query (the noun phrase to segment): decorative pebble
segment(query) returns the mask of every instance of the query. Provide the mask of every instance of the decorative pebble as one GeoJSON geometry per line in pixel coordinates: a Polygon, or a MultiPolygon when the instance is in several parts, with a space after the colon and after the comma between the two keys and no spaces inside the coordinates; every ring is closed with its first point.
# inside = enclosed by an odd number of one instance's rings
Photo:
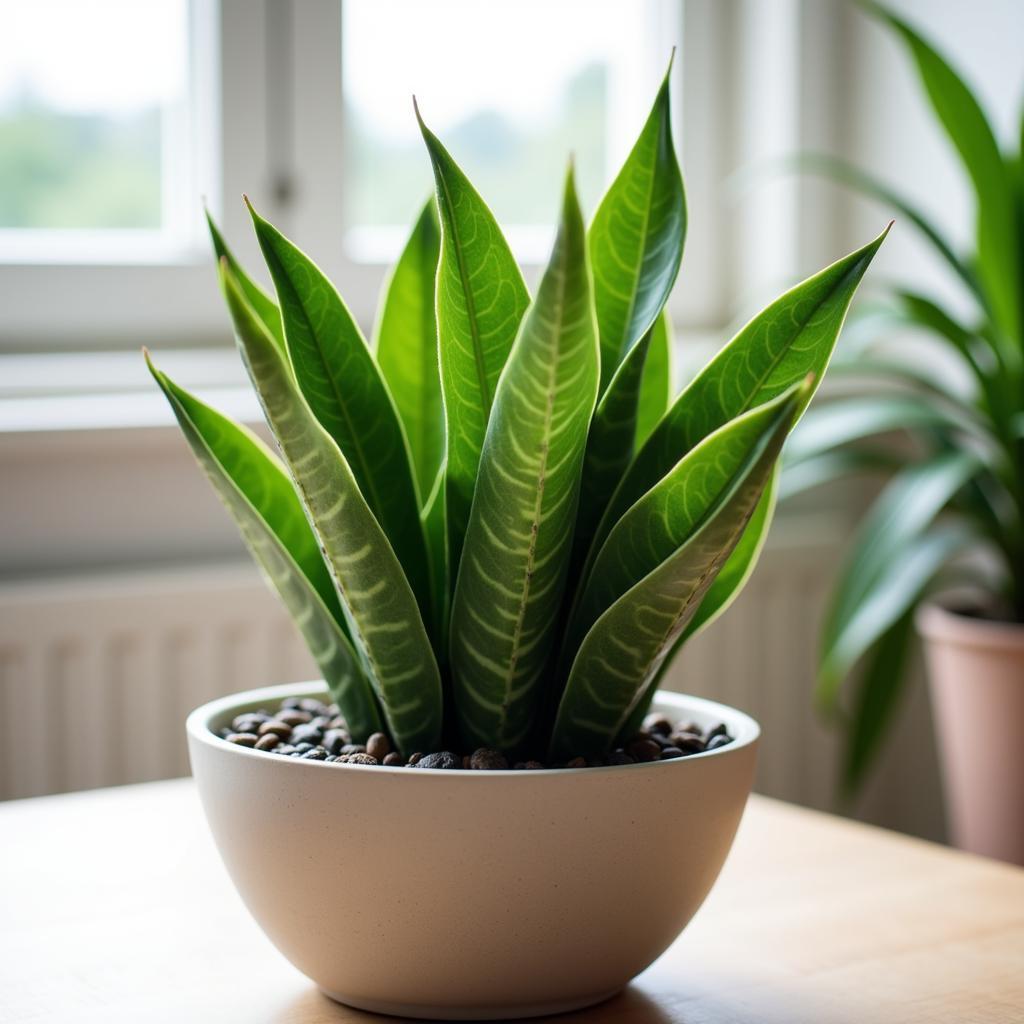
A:
{"type": "Polygon", "coordinates": [[[235,717],[232,723],[232,731],[235,733],[257,733],[261,724],[267,720],[269,716],[265,714],[255,713],[246,713],[235,717]]]}
{"type": "Polygon", "coordinates": [[[338,756],[336,760],[340,763],[359,765],[379,765],[377,759],[365,753],[358,753],[338,756]]]}
{"type": "Polygon", "coordinates": [[[312,715],[305,711],[294,709],[284,709],[277,715],[277,719],[293,727],[309,723],[312,719],[312,715]]]}
{"type": "Polygon", "coordinates": [[[462,767],[462,760],[455,754],[448,751],[434,753],[428,754],[420,758],[416,766],[422,769],[448,769],[446,770],[459,769],[462,767]]]}
{"type": "Polygon", "coordinates": [[[281,738],[288,738],[292,732],[292,727],[285,723],[278,720],[271,719],[262,723],[259,727],[258,731],[261,736],[269,734],[274,734],[281,738]]]}
{"type": "MultiPolygon", "coordinates": [[[[510,762],[502,751],[482,747],[466,755],[445,751],[427,753],[415,752],[407,759],[393,749],[387,734],[378,731],[367,738],[365,745],[353,743],[347,724],[337,706],[312,698],[285,698],[273,713],[265,708],[236,715],[230,726],[217,729],[216,734],[229,742],[279,756],[343,764],[423,767],[428,769],[493,771],[509,769],[510,762]]],[[[696,722],[674,723],[662,713],[652,713],[645,718],[641,730],[606,756],[580,756],[549,765],[534,759],[518,761],[511,765],[516,770],[570,769],[626,765],[684,758],[692,754],[719,749],[733,742],[724,723],[717,723],[705,733],[696,722]]]]}
{"type": "Polygon", "coordinates": [[[673,731],[673,726],[670,720],[665,716],[659,713],[653,713],[646,716],[643,722],[643,730],[649,733],[667,736],[673,731]]]}
{"type": "Polygon", "coordinates": [[[330,728],[323,734],[322,743],[325,748],[332,754],[336,755],[341,753],[343,749],[350,741],[350,736],[346,731],[336,728],[330,728]]]}
{"type": "Polygon", "coordinates": [[[661,746],[649,738],[638,738],[630,742],[627,748],[628,753],[638,762],[651,762],[660,759],[661,755],[661,746]]]}
{"type": "Polygon", "coordinates": [[[689,733],[680,733],[672,735],[673,745],[685,754],[699,753],[704,750],[705,744],[703,739],[699,736],[689,733]]]}
{"type": "Polygon", "coordinates": [[[479,748],[469,757],[469,767],[474,770],[505,770],[509,767],[507,758],[498,751],[486,748],[479,748]]]}
{"type": "Polygon", "coordinates": [[[292,741],[298,744],[307,742],[315,745],[321,743],[324,737],[322,730],[311,723],[297,725],[292,729],[291,736],[292,741]]]}
{"type": "Polygon", "coordinates": [[[391,745],[387,736],[381,732],[377,732],[370,735],[366,743],[365,752],[379,761],[383,761],[386,756],[391,752],[391,745]]]}

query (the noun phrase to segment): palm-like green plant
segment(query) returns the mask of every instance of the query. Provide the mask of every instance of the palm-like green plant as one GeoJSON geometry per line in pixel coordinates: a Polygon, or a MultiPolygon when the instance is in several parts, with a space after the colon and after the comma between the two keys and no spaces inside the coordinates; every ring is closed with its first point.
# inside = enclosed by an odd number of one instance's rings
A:
{"type": "Polygon", "coordinates": [[[783,295],[742,330],[672,402],[665,307],[680,265],[687,221],[683,185],[672,142],[667,75],[640,136],[586,230],[569,168],[554,251],[532,298],[492,213],[438,139],[419,121],[436,184],[387,285],[372,347],[318,266],[249,206],[276,293],[276,303],[242,269],[211,222],[222,284],[243,358],[282,456],[151,367],[199,461],[303,634],[356,739],[383,728],[404,753],[460,745],[543,752],[556,760],[605,751],[642,716],[666,661],[685,639],[723,610],[750,573],[772,514],[779,449],[825,370],[853,294],[882,237],[783,295]]]}
{"type": "Polygon", "coordinates": [[[980,104],[951,66],[910,26],[879,6],[864,4],[905,42],[935,114],[961,160],[976,196],[977,223],[975,252],[962,258],[916,205],[860,169],[831,157],[807,156],[798,165],[846,184],[900,212],[942,259],[974,301],[975,315],[964,323],[939,300],[896,286],[884,306],[872,313],[870,325],[882,319],[888,330],[864,334],[864,343],[837,356],[834,372],[852,384],[846,395],[816,409],[804,420],[788,452],[782,492],[793,493],[852,472],[880,471],[890,477],[853,541],[824,622],[817,700],[847,730],[842,781],[848,795],[858,787],[879,748],[904,687],[915,607],[929,594],[952,583],[970,582],[989,595],[989,613],[1024,623],[1024,151],[1004,157],[980,104]],[[943,360],[909,359],[885,348],[893,329],[917,329],[962,366],[969,388],[966,392],[942,368],[943,360]],[[863,663],[848,713],[842,708],[842,682],[861,659],[863,663]],[[909,444],[895,446],[884,437],[895,431],[909,435],[909,444]]]}

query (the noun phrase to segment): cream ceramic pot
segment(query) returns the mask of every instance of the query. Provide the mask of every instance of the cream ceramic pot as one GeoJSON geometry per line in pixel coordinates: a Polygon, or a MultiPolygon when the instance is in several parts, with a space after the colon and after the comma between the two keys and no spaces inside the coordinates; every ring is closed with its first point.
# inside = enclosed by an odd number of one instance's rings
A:
{"type": "Polygon", "coordinates": [[[659,956],[680,933],[705,898],[726,859],[752,785],[759,727],[734,708],[661,691],[655,707],[675,719],[693,719],[705,728],[724,721],[735,742],[714,751],[671,761],[593,769],[481,772],[334,765],[270,755],[223,741],[214,732],[242,711],[271,706],[288,696],[323,696],[323,685],[299,684],[250,691],[203,705],[186,722],[192,766],[210,828],[235,886],[258,923],[282,953],[331,997],[354,1007],[403,1016],[455,1019],[528,1016],[579,1008],[610,997],[659,956]]]}

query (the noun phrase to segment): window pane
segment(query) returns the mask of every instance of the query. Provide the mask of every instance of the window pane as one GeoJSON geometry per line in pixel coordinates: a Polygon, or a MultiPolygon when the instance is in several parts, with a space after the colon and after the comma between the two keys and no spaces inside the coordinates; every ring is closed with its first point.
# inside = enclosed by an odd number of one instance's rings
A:
{"type": "MultiPolygon", "coordinates": [[[[345,218],[351,234],[363,243],[375,230],[379,238],[399,226],[406,227],[433,184],[412,109],[411,94],[416,93],[424,119],[445,142],[504,225],[548,227],[553,221],[568,154],[574,153],[581,199],[591,211],[606,183],[611,139],[608,96],[623,74],[624,61],[634,68],[646,52],[644,6],[635,0],[435,0],[343,0],[343,85],[345,104],[345,218]]],[[[639,129],[638,111],[633,111],[634,130],[639,129]]],[[[667,62],[669,46],[656,60],[667,62]]]]}
{"type": "Polygon", "coordinates": [[[169,160],[181,160],[182,125],[188,113],[188,0],[32,0],[0,0],[0,217],[0,229],[161,229],[175,210],[174,188],[164,176],[169,160]]]}

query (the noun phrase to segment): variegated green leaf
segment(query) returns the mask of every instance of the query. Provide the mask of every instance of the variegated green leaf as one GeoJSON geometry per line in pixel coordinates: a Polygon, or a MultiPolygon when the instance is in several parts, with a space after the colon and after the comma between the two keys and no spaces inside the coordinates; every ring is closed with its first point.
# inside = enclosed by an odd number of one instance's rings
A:
{"type": "Polygon", "coordinates": [[[780,467],[778,463],[737,545],[708,589],[696,613],[674,642],[671,649],[660,665],[654,679],[645,696],[634,709],[623,731],[623,735],[628,736],[638,732],[656,694],[683,645],[724,613],[743,589],[753,572],[764,546],[773,516],[779,489],[780,467]]]}
{"type": "Polygon", "coordinates": [[[376,700],[346,633],[343,615],[329,574],[294,487],[281,464],[256,436],[185,391],[152,364],[147,355],[148,368],[164,393],[193,452],[240,531],[250,551],[293,618],[358,743],[382,727],[376,700]]]}
{"type": "Polygon", "coordinates": [[[353,643],[381,705],[391,734],[401,751],[433,750],[441,735],[441,689],[439,672],[416,600],[389,541],[362,495],[355,478],[341,451],[310,409],[273,340],[245,298],[240,286],[222,261],[220,276],[243,357],[332,575],[353,643]]]}
{"type": "MultiPolygon", "coordinates": [[[[742,535],[766,487],[794,413],[809,386],[787,407],[788,418],[774,419],[759,455],[747,465],[728,493],[704,518],[700,527],[679,548],[606,608],[585,636],[575,657],[559,707],[552,739],[552,755],[560,759],[607,750],[621,734],[637,706],[644,701],[662,662],[695,613],[706,593],[742,535]]],[[[645,538],[638,535],[636,542],[623,546],[627,556],[645,559],[654,552],[654,544],[644,551],[645,538]]],[[[655,530],[652,505],[649,530],[655,530]]]]}
{"type": "Polygon", "coordinates": [[[441,227],[441,245],[437,284],[437,310],[441,379],[446,419],[446,498],[451,568],[457,570],[485,434],[498,380],[530,299],[518,266],[493,215],[446,149],[420,118],[420,126],[433,169],[441,227]]]}
{"type": "Polygon", "coordinates": [[[679,271],[686,228],[686,207],[683,183],[672,142],[670,100],[670,68],[660,88],[652,110],[628,158],[600,204],[588,234],[588,247],[594,275],[595,300],[601,345],[601,388],[607,388],[624,356],[648,333],[664,306],[679,271]]]}
{"type": "Polygon", "coordinates": [[[667,311],[663,310],[652,329],[643,371],[638,408],[634,448],[639,449],[650,435],[671,404],[673,392],[673,354],[674,342],[671,322],[667,311]]]}
{"type": "Polygon", "coordinates": [[[767,449],[777,450],[811,384],[795,385],[780,396],[727,423],[697,445],[647,493],[636,502],[610,532],[597,555],[566,630],[565,650],[569,657],[573,656],[584,636],[607,608],[666,560],[696,534],[767,449]]]}
{"type": "Polygon", "coordinates": [[[597,525],[610,497],[632,458],[637,426],[638,406],[645,362],[651,338],[649,331],[626,355],[599,400],[593,416],[588,437],[582,477],[580,507],[574,538],[574,564],[579,566],[583,564],[597,525]]]}
{"type": "Polygon", "coordinates": [[[446,525],[446,494],[444,468],[442,464],[437,473],[420,515],[427,543],[434,606],[438,626],[436,633],[435,651],[442,666],[447,665],[448,628],[450,609],[451,589],[449,573],[448,540],[446,525]]]}
{"type": "Polygon", "coordinates": [[[375,335],[375,349],[379,365],[393,397],[406,432],[421,501],[425,504],[443,459],[444,449],[444,420],[439,371],[437,329],[435,306],[435,284],[440,248],[440,234],[435,203],[432,197],[425,205],[387,284],[375,335]]]}
{"type": "Polygon", "coordinates": [[[822,631],[822,653],[817,694],[820,703],[826,710],[835,711],[841,680],[867,646],[859,645],[858,640],[873,591],[878,590],[880,581],[888,578],[899,556],[930,527],[936,518],[982,467],[973,453],[954,450],[910,466],[894,476],[863,522],[847,556],[822,631]]]}
{"type": "Polygon", "coordinates": [[[237,280],[247,300],[283,352],[285,351],[284,334],[280,311],[273,299],[245,272],[228,246],[212,216],[207,209],[206,219],[217,261],[226,260],[229,268],[237,280]]]}
{"type": "Polygon", "coordinates": [[[418,502],[409,454],[397,410],[365,339],[337,291],[314,262],[250,207],[258,239],[278,293],[288,351],[298,386],[310,409],[343,454],[365,500],[384,531],[402,567],[426,621],[433,622],[426,544],[416,511],[418,502]]]}
{"type": "Polygon", "coordinates": [[[736,416],[775,397],[811,373],[818,383],[828,364],[853,294],[889,228],[878,238],[790,290],[753,318],[711,361],[683,391],[635,457],[608,504],[591,548],[591,557],[626,510],[703,438],[736,416]]]}
{"type": "Polygon", "coordinates": [[[450,656],[457,715],[467,742],[514,750],[525,740],[534,716],[558,623],[568,566],[588,424],[596,401],[599,376],[599,355],[582,220],[571,173],[567,179],[561,223],[551,258],[500,380],[487,433],[452,608],[450,656]]]}
{"type": "Polygon", "coordinates": [[[879,4],[868,2],[863,5],[886,21],[902,39],[911,54],[932,107],[963,163],[974,186],[977,205],[977,250],[978,272],[995,318],[1006,335],[1019,345],[1022,341],[1022,255],[1018,231],[1020,226],[1011,177],[992,129],[976,97],[947,61],[906,22],[879,4]]]}

